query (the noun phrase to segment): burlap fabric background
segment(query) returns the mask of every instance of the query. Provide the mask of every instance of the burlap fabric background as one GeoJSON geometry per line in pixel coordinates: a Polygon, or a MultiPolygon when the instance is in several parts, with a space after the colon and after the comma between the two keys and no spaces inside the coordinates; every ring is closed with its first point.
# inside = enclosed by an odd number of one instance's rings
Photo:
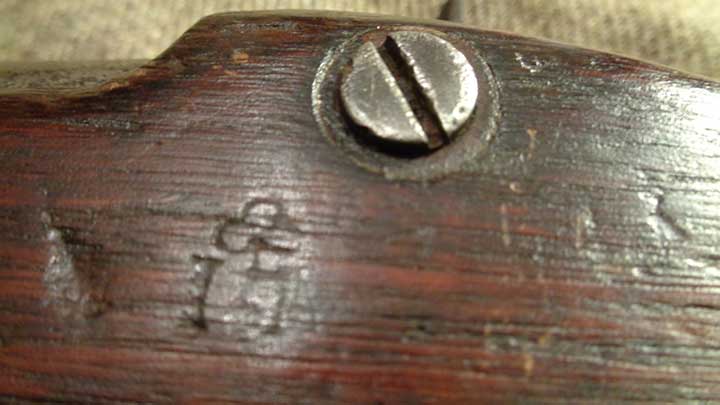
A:
{"type": "MultiPolygon", "coordinates": [[[[400,15],[421,18],[435,18],[443,0],[244,0],[0,0],[0,61],[58,60],[141,59],[150,58],[159,53],[202,16],[220,11],[274,9],[327,9],[400,15]]],[[[468,0],[467,23],[483,28],[510,31],[623,54],[672,66],[679,69],[720,79],[720,0],[468,0]]]]}

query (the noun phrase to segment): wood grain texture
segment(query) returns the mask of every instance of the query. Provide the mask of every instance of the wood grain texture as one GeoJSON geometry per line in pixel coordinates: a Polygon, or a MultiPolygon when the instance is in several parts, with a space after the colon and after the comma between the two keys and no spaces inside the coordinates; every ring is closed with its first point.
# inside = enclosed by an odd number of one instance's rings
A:
{"type": "Polygon", "coordinates": [[[322,134],[313,116],[311,93],[315,73],[326,54],[362,30],[412,23],[356,16],[225,14],[203,19],[164,54],[126,78],[80,92],[29,91],[0,95],[0,398],[7,402],[132,403],[432,403],[720,400],[720,85],[624,58],[510,35],[427,22],[432,28],[462,37],[484,58],[496,78],[501,116],[489,152],[457,173],[429,182],[391,180],[361,168],[322,134]]]}

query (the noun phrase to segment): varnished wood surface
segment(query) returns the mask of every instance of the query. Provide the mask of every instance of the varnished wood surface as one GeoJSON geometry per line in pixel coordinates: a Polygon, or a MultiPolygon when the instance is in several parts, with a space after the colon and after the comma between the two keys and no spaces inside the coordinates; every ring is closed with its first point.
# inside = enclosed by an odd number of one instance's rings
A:
{"type": "Polygon", "coordinates": [[[431,26],[467,41],[485,59],[497,82],[498,128],[487,152],[459,171],[431,181],[392,180],[362,168],[321,132],[312,110],[312,83],[323,57],[358,32],[377,27],[413,24],[375,18],[228,14],[203,19],[159,58],[129,76],[83,92],[24,91],[0,96],[0,397],[5,402],[130,403],[436,403],[720,400],[720,85],[620,57],[502,34],[441,25],[431,26]]]}

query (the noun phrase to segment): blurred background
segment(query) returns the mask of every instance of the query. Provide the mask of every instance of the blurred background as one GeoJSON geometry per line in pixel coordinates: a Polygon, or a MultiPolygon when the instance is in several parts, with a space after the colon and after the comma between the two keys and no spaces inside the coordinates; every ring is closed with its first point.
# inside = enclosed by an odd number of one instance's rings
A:
{"type": "MultiPolygon", "coordinates": [[[[436,18],[443,4],[442,0],[127,0],[0,0],[0,61],[46,61],[134,59],[149,59],[160,53],[196,21],[207,14],[228,11],[286,9],[323,9],[398,15],[416,18],[436,18]]],[[[720,79],[720,0],[466,0],[467,15],[464,23],[484,29],[508,31],[617,53],[666,65],[689,72],[720,79]]]]}

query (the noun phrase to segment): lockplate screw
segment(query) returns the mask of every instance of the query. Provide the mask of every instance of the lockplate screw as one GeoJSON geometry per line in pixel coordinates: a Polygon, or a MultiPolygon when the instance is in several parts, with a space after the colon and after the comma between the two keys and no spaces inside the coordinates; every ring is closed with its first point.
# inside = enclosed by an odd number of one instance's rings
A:
{"type": "Polygon", "coordinates": [[[436,149],[448,143],[473,113],[478,97],[478,81],[473,68],[463,53],[447,41],[431,33],[410,31],[399,31],[388,34],[381,46],[377,47],[373,42],[367,42],[360,46],[352,58],[352,69],[343,78],[340,91],[342,103],[347,114],[356,125],[367,128],[372,135],[393,143],[423,145],[430,149],[436,149]]]}

